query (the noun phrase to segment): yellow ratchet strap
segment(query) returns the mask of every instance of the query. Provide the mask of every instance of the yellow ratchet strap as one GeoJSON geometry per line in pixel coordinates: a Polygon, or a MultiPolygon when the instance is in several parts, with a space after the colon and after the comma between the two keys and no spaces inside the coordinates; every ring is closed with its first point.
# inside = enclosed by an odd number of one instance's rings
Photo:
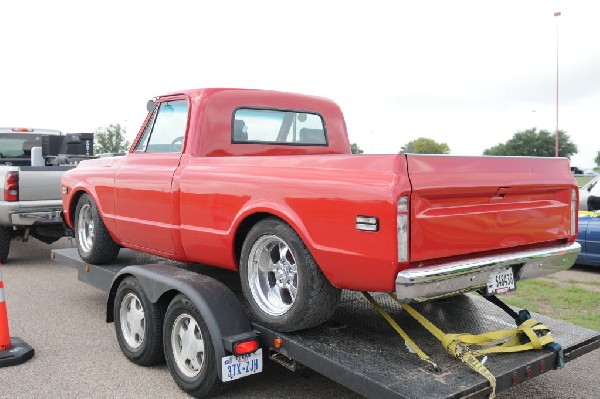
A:
{"type": "MultiPolygon", "coordinates": [[[[388,294],[391,298],[442,343],[443,347],[454,357],[459,359],[489,381],[491,389],[490,398],[495,398],[496,381],[493,375],[476,357],[493,353],[502,353],[523,351],[541,348],[554,341],[548,328],[532,319],[528,319],[515,329],[495,331],[476,335],[464,333],[452,334],[446,334],[413,308],[406,304],[401,303],[394,294],[388,294]],[[522,343],[521,337],[524,333],[530,341],[522,343]],[[479,346],[479,349],[470,349],[471,345],[479,346]]],[[[368,292],[362,292],[365,297],[399,334],[421,359],[431,364],[437,372],[440,368],[410,339],[406,333],[368,292]]]]}
{"type": "Polygon", "coordinates": [[[428,363],[433,367],[434,371],[438,371],[441,369],[434,362],[430,360],[429,356],[422,351],[417,345],[408,335],[396,322],[382,306],[367,292],[363,291],[362,293],[366,298],[375,308],[386,320],[391,326],[405,341],[408,346],[418,355],[420,359],[428,363]]]}

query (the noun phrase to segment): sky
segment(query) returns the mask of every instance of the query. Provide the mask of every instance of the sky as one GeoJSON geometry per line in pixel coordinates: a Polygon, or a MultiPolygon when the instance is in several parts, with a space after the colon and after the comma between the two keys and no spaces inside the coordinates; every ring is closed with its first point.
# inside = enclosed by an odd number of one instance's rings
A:
{"type": "Polygon", "coordinates": [[[571,158],[571,164],[585,169],[594,167],[600,144],[600,2],[591,0],[419,1],[185,1],[4,1],[0,2],[1,33],[0,38],[0,127],[52,128],[66,132],[90,132],[112,123],[125,124],[130,142],[135,137],[146,114],[146,101],[155,96],[183,89],[207,87],[233,87],[277,90],[323,96],[335,100],[344,112],[350,139],[368,153],[397,153],[407,142],[424,136],[449,145],[452,155],[480,155],[487,148],[510,139],[514,133],[534,127],[554,132],[556,125],[557,48],[559,71],[559,129],[566,131],[580,151],[571,158]]]}

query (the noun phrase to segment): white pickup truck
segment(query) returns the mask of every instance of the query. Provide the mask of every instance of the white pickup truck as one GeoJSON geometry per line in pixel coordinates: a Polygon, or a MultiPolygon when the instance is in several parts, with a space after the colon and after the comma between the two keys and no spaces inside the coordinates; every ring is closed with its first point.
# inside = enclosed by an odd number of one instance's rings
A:
{"type": "Polygon", "coordinates": [[[77,164],[80,159],[93,156],[93,135],[88,133],[78,134],[65,134],[57,130],[18,128],[0,128],[0,261],[5,262],[8,256],[12,239],[27,241],[30,236],[49,244],[64,236],[65,232],[60,215],[62,208],[60,183],[62,175],[77,164]]]}

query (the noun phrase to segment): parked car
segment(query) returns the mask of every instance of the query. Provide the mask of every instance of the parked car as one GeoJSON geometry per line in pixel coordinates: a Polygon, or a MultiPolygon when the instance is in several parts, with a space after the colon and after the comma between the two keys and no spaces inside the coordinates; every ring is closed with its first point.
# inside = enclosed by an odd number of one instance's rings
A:
{"type": "Polygon", "coordinates": [[[588,211],[588,199],[590,195],[590,191],[594,188],[600,179],[600,176],[596,176],[579,189],[579,211],[588,211]]]}
{"type": "Polygon", "coordinates": [[[581,246],[581,251],[576,261],[576,264],[595,266],[600,266],[600,212],[579,212],[579,231],[577,239],[581,246]]]}

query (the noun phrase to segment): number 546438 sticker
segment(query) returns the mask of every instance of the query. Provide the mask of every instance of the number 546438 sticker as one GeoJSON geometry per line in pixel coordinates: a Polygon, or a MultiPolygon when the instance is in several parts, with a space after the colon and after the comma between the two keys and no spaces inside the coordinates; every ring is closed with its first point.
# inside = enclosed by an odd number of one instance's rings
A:
{"type": "Polygon", "coordinates": [[[506,268],[498,269],[492,272],[488,281],[487,288],[487,294],[493,295],[506,292],[515,290],[515,284],[514,275],[513,271],[511,267],[506,268]]]}

